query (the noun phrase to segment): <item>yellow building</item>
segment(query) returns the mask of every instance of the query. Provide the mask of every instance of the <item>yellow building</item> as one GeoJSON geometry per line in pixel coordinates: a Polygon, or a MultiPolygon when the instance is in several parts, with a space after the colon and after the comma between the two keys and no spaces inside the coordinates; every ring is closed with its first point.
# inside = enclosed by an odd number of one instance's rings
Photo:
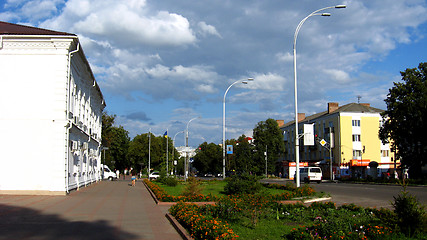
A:
{"type": "MultiPolygon", "coordinates": [[[[341,106],[337,103],[328,103],[326,111],[306,117],[304,113],[299,113],[298,116],[300,139],[300,164],[322,166],[324,179],[330,179],[330,167],[329,163],[330,155],[332,156],[334,178],[344,178],[348,177],[365,178],[369,175],[374,178],[384,176],[388,173],[393,177],[396,166],[394,159],[394,154],[390,152],[390,148],[389,144],[383,144],[378,136],[379,128],[382,123],[382,118],[380,114],[383,110],[371,107],[368,103],[352,103],[341,106]],[[304,146],[304,133],[303,135],[304,124],[314,124],[315,146],[304,146]],[[319,142],[323,140],[328,143],[323,147],[319,142]],[[330,142],[332,142],[331,147],[331,153],[328,148],[330,142]]],[[[285,153],[280,160],[282,167],[282,174],[292,179],[295,171],[293,167],[295,160],[295,122],[292,121],[285,124],[279,125],[284,134],[285,148],[285,153]]],[[[278,124],[282,123],[279,119],[278,124]]]]}

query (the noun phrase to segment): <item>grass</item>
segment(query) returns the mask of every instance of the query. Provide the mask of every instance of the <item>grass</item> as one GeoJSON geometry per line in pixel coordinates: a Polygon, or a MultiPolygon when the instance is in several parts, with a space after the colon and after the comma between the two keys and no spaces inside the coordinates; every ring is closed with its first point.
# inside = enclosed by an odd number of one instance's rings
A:
{"type": "Polygon", "coordinates": [[[239,239],[259,239],[268,240],[283,239],[284,234],[288,233],[294,228],[300,226],[290,222],[287,223],[282,220],[270,219],[261,219],[255,227],[251,226],[249,223],[245,223],[245,221],[237,222],[229,222],[230,226],[237,235],[239,235],[239,239]]]}
{"type": "MultiPolygon", "coordinates": [[[[225,181],[202,181],[201,184],[202,182],[203,191],[201,192],[204,196],[210,194],[214,196],[220,196],[224,195],[222,192],[226,183],[225,181]]],[[[157,182],[153,182],[158,185],[166,191],[169,195],[174,196],[180,196],[187,184],[186,182],[179,182],[177,186],[173,187],[157,182]]]]}
{"type": "MultiPolygon", "coordinates": [[[[226,184],[226,181],[220,181],[212,180],[210,181],[203,181],[202,180],[201,185],[203,189],[201,193],[201,194],[206,195],[210,194],[214,196],[222,196],[226,195],[223,192],[224,188],[226,184]]],[[[177,186],[173,187],[157,182],[154,181],[155,185],[156,184],[165,190],[169,195],[174,196],[180,196],[185,187],[187,183],[185,182],[180,182],[177,186]]],[[[278,194],[283,193],[289,191],[284,190],[269,188],[264,188],[265,194],[278,194]]]]}

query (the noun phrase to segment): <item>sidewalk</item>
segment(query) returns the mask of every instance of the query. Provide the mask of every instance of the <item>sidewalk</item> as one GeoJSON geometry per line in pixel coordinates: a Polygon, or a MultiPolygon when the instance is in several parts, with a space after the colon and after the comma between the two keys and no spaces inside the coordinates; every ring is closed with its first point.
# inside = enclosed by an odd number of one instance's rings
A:
{"type": "Polygon", "coordinates": [[[156,205],[140,179],[134,188],[130,186],[130,181],[119,180],[110,182],[106,181],[99,182],[72,192],[67,196],[36,196],[0,195],[0,239],[47,239],[51,240],[64,239],[124,239],[128,240],[141,239],[172,240],[181,238],[166,218],[165,215],[169,207],[156,205]]]}

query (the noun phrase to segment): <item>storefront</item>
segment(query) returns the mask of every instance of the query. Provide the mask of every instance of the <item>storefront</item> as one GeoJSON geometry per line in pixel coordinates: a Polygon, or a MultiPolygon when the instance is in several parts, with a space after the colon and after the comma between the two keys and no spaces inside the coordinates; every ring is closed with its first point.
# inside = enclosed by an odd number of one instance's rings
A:
{"type": "MultiPolygon", "coordinates": [[[[283,173],[283,177],[286,178],[290,178],[288,179],[293,180],[295,175],[296,169],[296,162],[291,162],[286,161],[282,162],[283,173]]],[[[308,162],[300,162],[299,165],[300,168],[304,167],[308,167],[308,162]]]]}
{"type": "Polygon", "coordinates": [[[350,161],[350,165],[351,177],[354,178],[366,178],[368,173],[367,170],[368,165],[369,167],[370,160],[366,159],[353,159],[350,161]]]}

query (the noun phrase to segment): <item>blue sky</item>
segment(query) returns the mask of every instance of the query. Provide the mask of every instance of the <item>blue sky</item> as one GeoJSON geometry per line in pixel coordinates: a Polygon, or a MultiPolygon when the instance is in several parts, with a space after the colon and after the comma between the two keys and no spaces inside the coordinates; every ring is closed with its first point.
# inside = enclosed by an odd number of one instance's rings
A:
{"type": "MultiPolygon", "coordinates": [[[[294,32],[299,22],[310,13],[323,7],[346,4],[347,9],[328,9],[329,17],[314,16],[306,21],[299,32],[297,44],[298,80],[298,110],[308,115],[326,110],[327,102],[337,102],[341,105],[357,101],[357,95],[363,96],[360,101],[385,110],[384,100],[393,83],[401,79],[400,72],[426,61],[427,31],[427,2],[423,0],[393,0],[359,1],[306,0],[302,1],[284,0],[213,0],[209,1],[171,0],[37,0],[33,1],[13,0],[2,0],[0,4],[0,21],[10,22],[77,34],[106,100],[108,113],[117,115],[117,123],[129,131],[131,137],[151,130],[155,135],[162,135],[168,128],[170,137],[185,129],[188,121],[197,116],[203,117],[190,123],[190,146],[196,146],[204,141],[218,143],[222,142],[222,101],[226,88],[235,81],[254,77],[254,83],[234,85],[227,94],[227,140],[244,134],[250,137],[256,124],[269,118],[292,120],[294,115],[293,71],[292,48],[294,32]]],[[[176,146],[184,144],[184,135],[179,133],[176,138],[176,146]]]]}

